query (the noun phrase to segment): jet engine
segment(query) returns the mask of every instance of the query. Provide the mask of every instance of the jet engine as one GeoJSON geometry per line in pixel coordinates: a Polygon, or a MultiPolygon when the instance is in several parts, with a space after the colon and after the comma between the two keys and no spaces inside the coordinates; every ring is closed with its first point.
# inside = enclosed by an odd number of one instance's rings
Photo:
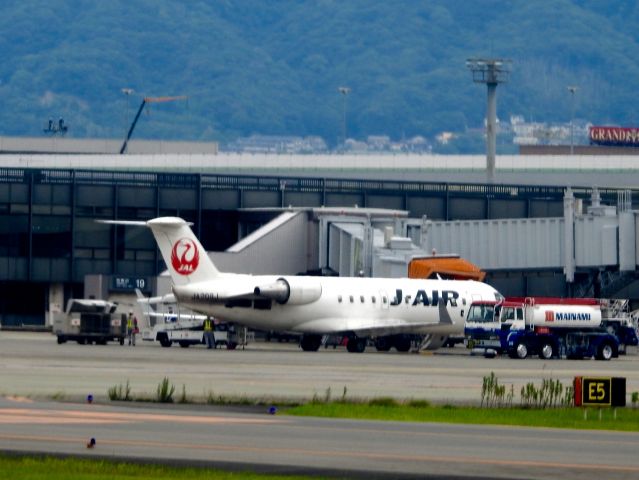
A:
{"type": "Polygon", "coordinates": [[[277,279],[274,283],[267,285],[255,287],[254,294],[260,297],[271,299],[281,304],[296,305],[302,305],[314,302],[320,298],[322,291],[321,283],[317,278],[311,277],[295,277],[283,278],[277,279]]]}

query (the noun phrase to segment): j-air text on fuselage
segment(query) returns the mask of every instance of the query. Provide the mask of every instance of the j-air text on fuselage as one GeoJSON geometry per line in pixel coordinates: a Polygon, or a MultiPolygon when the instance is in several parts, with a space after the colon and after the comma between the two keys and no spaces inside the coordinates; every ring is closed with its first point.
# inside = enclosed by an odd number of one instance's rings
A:
{"type": "Polygon", "coordinates": [[[341,335],[348,337],[347,350],[351,352],[363,352],[368,337],[375,337],[378,349],[387,350],[394,346],[399,350],[409,350],[406,340],[408,334],[431,334],[439,337],[430,347],[441,346],[448,336],[463,334],[465,317],[472,300],[498,300],[503,297],[491,286],[477,281],[463,280],[329,277],[235,274],[219,272],[184,219],[173,217],[161,217],[145,222],[106,222],[143,225],[151,229],[173,280],[173,293],[180,304],[194,311],[213,316],[221,320],[260,330],[302,333],[301,348],[306,351],[316,351],[321,346],[322,335],[341,335]]]}

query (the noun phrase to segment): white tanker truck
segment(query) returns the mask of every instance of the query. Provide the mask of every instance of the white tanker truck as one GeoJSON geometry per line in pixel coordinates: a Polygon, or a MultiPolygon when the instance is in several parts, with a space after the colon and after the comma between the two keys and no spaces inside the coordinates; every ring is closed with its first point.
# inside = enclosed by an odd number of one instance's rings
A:
{"type": "Polygon", "coordinates": [[[637,330],[628,311],[628,300],[585,299],[545,297],[510,297],[501,302],[475,302],[471,304],[466,321],[465,333],[471,346],[483,350],[485,354],[505,353],[514,358],[523,358],[535,354],[544,359],[565,357],[572,358],[594,357],[601,360],[609,360],[625,350],[628,345],[638,345],[637,330]]]}

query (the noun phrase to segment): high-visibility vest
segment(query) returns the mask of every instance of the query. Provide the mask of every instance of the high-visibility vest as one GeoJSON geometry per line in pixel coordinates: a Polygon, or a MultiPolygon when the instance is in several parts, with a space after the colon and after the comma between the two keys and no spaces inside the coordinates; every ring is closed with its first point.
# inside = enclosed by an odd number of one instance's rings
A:
{"type": "Polygon", "coordinates": [[[133,316],[131,315],[129,315],[127,321],[127,328],[132,329],[133,327],[133,316]]]}
{"type": "Polygon", "coordinates": [[[204,322],[204,330],[207,331],[212,331],[212,322],[210,318],[206,318],[204,322]]]}

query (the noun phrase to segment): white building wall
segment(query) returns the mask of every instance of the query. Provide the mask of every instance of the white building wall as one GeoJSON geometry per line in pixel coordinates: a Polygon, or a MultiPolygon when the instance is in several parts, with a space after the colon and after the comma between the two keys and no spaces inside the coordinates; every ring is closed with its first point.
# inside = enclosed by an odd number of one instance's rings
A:
{"type": "MultiPolygon", "coordinates": [[[[358,170],[377,173],[403,171],[407,172],[422,171],[483,172],[486,167],[486,155],[385,154],[346,155],[328,154],[258,154],[216,153],[217,143],[131,141],[128,154],[82,154],[87,148],[92,153],[95,142],[95,149],[119,147],[119,141],[97,141],[76,147],[74,141],[68,149],[79,154],[8,154],[0,156],[0,167],[115,169],[136,170],[142,169],[190,171],[194,170],[237,171],[292,171],[303,170],[336,172],[358,170]]],[[[496,158],[496,170],[503,173],[512,172],[600,172],[621,171],[632,174],[637,172],[637,156],[571,155],[501,155],[496,158]]],[[[12,151],[11,139],[0,137],[0,151],[12,151]]],[[[64,142],[64,139],[35,139],[33,143],[64,142]]],[[[53,144],[48,151],[61,151],[60,147],[53,144]]]]}

